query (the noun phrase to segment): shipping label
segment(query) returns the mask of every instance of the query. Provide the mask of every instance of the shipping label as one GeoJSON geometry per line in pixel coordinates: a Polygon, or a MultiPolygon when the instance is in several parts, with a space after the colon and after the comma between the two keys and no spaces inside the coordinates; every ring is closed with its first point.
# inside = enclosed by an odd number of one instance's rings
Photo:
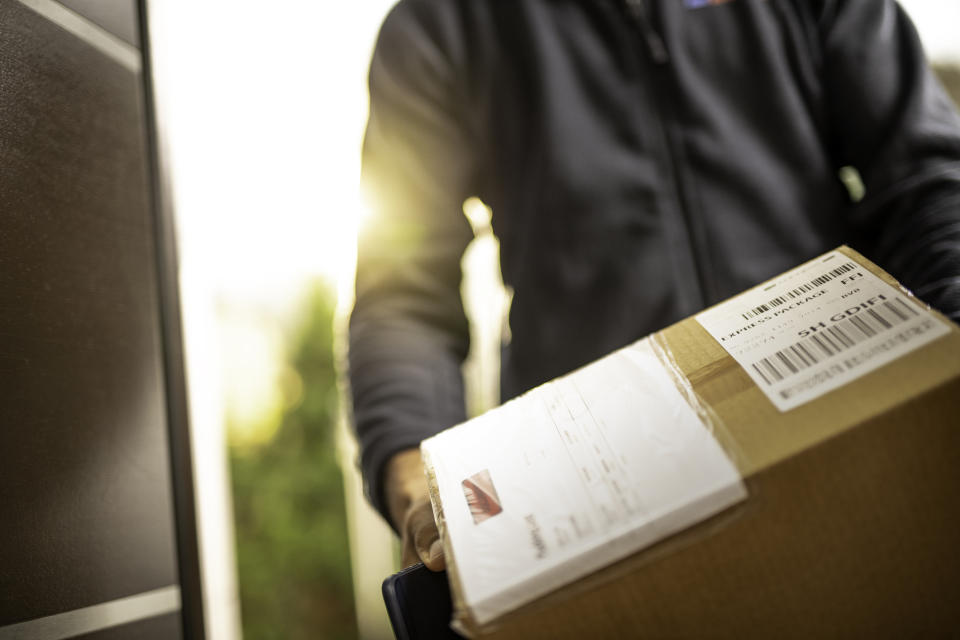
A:
{"type": "Polygon", "coordinates": [[[784,274],[771,282],[757,287],[697,315],[696,319],[744,369],[757,385],[780,411],[788,411],[858,378],[948,333],[949,327],[910,295],[888,284],[839,251],[834,251],[784,274]]]}

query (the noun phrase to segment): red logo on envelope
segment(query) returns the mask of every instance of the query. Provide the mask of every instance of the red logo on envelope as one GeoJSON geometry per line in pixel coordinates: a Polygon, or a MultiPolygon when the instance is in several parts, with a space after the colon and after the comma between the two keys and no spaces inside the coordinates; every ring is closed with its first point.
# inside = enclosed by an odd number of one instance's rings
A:
{"type": "Polygon", "coordinates": [[[488,470],[485,469],[462,481],[462,485],[467,504],[476,525],[502,512],[502,506],[488,470]]]}

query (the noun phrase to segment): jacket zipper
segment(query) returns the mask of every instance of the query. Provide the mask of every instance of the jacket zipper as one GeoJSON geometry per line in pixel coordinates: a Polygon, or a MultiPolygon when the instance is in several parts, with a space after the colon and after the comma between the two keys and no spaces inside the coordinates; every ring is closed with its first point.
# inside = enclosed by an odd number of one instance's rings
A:
{"type": "Polygon", "coordinates": [[[669,55],[663,39],[653,26],[650,18],[646,0],[625,0],[627,9],[633,20],[640,30],[649,54],[655,63],[664,64],[669,61],[669,55]]]}
{"type": "MultiPolygon", "coordinates": [[[[668,128],[668,110],[665,101],[669,99],[665,91],[655,91],[654,101],[658,116],[657,120],[670,165],[679,210],[682,217],[695,279],[699,290],[696,297],[701,307],[713,298],[712,287],[708,290],[708,284],[702,263],[707,254],[698,255],[698,251],[702,244],[699,234],[694,228],[688,199],[683,186],[683,176],[675,143],[668,128]]],[[[663,87],[671,80],[665,74],[665,67],[670,59],[664,40],[653,24],[649,11],[648,0],[623,0],[634,23],[639,29],[647,50],[654,65],[653,74],[658,84],[663,87]]]]}

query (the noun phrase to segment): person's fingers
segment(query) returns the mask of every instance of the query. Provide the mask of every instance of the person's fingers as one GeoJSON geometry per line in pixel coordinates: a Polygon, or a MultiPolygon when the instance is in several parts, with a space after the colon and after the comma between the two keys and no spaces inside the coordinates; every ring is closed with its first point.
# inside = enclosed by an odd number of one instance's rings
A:
{"type": "Polygon", "coordinates": [[[397,529],[401,536],[401,562],[405,568],[421,561],[432,571],[439,571],[445,569],[445,562],[442,546],[434,519],[419,451],[414,449],[399,452],[393,456],[388,464],[388,481],[386,487],[390,515],[393,522],[402,524],[397,529]]]}
{"type": "Polygon", "coordinates": [[[441,571],[445,569],[445,557],[441,541],[438,537],[430,546],[428,554],[425,560],[421,555],[421,558],[429,570],[436,571],[441,571]]]}
{"type": "MultiPolygon", "coordinates": [[[[421,560],[430,570],[439,571],[445,567],[442,548],[433,516],[432,508],[428,499],[416,501],[406,513],[404,532],[410,541],[415,557],[413,561],[421,560]]],[[[405,544],[403,553],[407,554],[407,545],[405,544]]],[[[406,564],[406,554],[404,560],[406,564]]]]}
{"type": "Polygon", "coordinates": [[[403,516],[403,520],[401,529],[402,539],[402,556],[401,560],[404,568],[412,565],[419,561],[419,556],[416,544],[418,536],[420,536],[419,530],[423,525],[423,519],[421,513],[420,501],[414,500],[407,508],[403,516]]]}
{"type": "Polygon", "coordinates": [[[419,450],[414,448],[396,453],[387,463],[386,478],[384,489],[391,523],[402,534],[402,529],[408,513],[416,500],[424,498],[429,499],[428,489],[419,450]]]}
{"type": "Polygon", "coordinates": [[[421,561],[428,565],[431,563],[430,552],[431,545],[440,538],[433,517],[432,509],[428,501],[419,501],[412,506],[410,518],[412,525],[414,547],[421,561]]]}

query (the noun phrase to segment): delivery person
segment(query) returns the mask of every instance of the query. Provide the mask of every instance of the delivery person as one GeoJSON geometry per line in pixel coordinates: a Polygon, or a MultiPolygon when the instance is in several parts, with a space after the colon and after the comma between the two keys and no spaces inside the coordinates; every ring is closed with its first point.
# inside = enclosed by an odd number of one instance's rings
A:
{"type": "Polygon", "coordinates": [[[405,566],[420,559],[436,570],[444,566],[417,448],[421,440],[465,419],[460,365],[468,351],[468,328],[460,298],[460,259],[473,233],[461,210],[464,199],[476,195],[492,208],[504,281],[514,292],[501,378],[505,400],[846,242],[891,272],[920,297],[954,318],[960,317],[960,118],[929,68],[912,24],[894,0],[401,0],[382,25],[370,70],[370,113],[363,153],[363,179],[376,212],[359,239],[355,308],[351,317],[349,363],[356,429],[368,497],[403,537],[405,566]],[[860,175],[866,192],[858,202],[837,176],[841,170],[860,175]]]}

